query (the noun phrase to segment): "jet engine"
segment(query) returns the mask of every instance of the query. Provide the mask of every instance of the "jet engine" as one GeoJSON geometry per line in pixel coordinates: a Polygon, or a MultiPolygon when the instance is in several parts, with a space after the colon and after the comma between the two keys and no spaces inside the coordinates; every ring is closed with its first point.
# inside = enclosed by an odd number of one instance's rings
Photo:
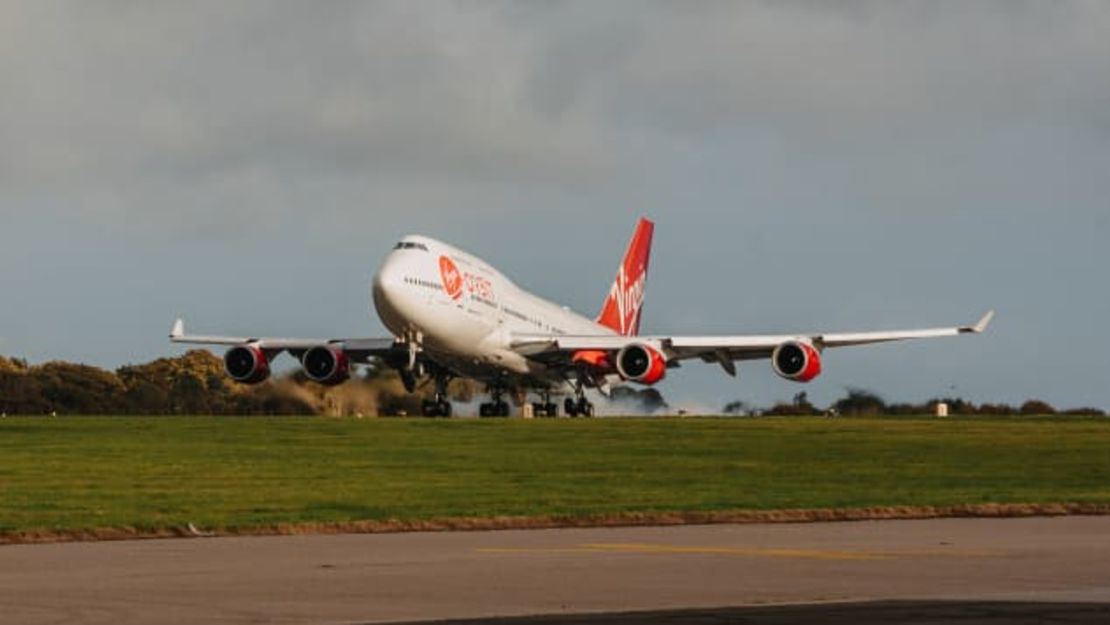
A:
{"type": "Polygon", "coordinates": [[[268,359],[264,351],[256,345],[247,344],[233,347],[227,351],[224,357],[225,369],[226,374],[232,379],[243,384],[257,384],[267,379],[270,375],[270,367],[268,359]]]}
{"type": "Polygon", "coordinates": [[[647,385],[652,385],[662,380],[666,372],[666,360],[664,356],[650,346],[642,344],[631,344],[621,348],[616,357],[616,368],[622,378],[647,385]]]}
{"type": "Polygon", "coordinates": [[[781,377],[798,382],[807,382],[815,378],[820,374],[822,369],[820,355],[816,348],[808,342],[796,341],[789,341],[778,345],[772,354],[772,364],[775,372],[781,377]]]}
{"type": "Polygon", "coordinates": [[[350,377],[350,369],[348,356],[341,347],[320,345],[311,348],[305,352],[302,358],[302,364],[304,371],[308,378],[323,385],[331,386],[343,383],[350,377]]]}

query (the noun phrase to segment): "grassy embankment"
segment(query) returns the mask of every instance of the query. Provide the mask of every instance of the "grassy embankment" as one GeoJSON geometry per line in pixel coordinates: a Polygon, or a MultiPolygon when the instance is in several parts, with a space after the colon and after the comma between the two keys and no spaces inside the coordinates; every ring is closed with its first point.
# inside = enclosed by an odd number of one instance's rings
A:
{"type": "Polygon", "coordinates": [[[0,541],[79,534],[84,530],[127,528],[146,534],[172,534],[191,523],[204,530],[250,531],[292,524],[338,524],[337,529],[376,529],[376,522],[487,517],[564,517],[564,522],[664,518],[672,512],[709,513],[686,520],[714,520],[714,514],[736,510],[841,509],[1007,503],[1079,503],[1110,510],[1110,419],[630,419],[502,421],[287,418],[9,418],[0,420],[0,541]]]}

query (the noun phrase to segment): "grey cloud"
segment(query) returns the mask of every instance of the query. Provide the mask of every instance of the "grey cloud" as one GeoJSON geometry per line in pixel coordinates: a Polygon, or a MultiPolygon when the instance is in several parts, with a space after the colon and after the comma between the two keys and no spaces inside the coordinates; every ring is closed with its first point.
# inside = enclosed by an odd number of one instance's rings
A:
{"type": "MultiPolygon", "coordinates": [[[[788,132],[924,126],[920,116],[1042,115],[1065,124],[1110,124],[1110,6],[1100,2],[1048,3],[634,3],[346,3],[47,3],[0,5],[0,81],[8,85],[0,119],[0,176],[12,211],[13,194],[69,187],[77,198],[56,197],[53,204],[94,214],[252,221],[298,196],[295,187],[323,180],[364,181],[368,193],[403,202],[404,187],[526,181],[553,187],[606,184],[646,150],[737,123],[772,123],[788,132]]],[[[463,195],[459,204],[481,204],[482,195],[463,195]]],[[[413,190],[413,206],[420,206],[427,188],[413,190]]]]}
{"type": "Polygon", "coordinates": [[[694,11],[687,4],[667,4],[626,36],[635,41],[632,49],[614,57],[613,65],[601,68],[612,110],[648,114],[661,123],[701,127],[738,121],[746,116],[812,125],[870,125],[890,119],[899,124],[919,115],[962,114],[986,116],[1069,112],[1106,119],[1106,103],[1110,97],[1110,9],[1105,3],[891,2],[807,3],[756,2],[701,5],[694,11]]]}
{"type": "Polygon", "coordinates": [[[526,106],[524,90],[534,49],[500,21],[496,6],[327,4],[307,10],[303,5],[259,3],[205,5],[194,11],[176,5],[116,3],[69,5],[3,5],[5,59],[0,66],[0,80],[15,87],[0,117],[0,179],[9,190],[36,190],[64,185],[80,189],[87,211],[137,214],[205,211],[175,204],[182,188],[198,189],[235,202],[223,212],[239,214],[267,183],[275,195],[288,193],[290,180],[339,175],[373,180],[377,189],[398,177],[524,178],[545,181],[592,178],[607,167],[607,154],[589,120],[570,111],[547,115],[526,106]],[[174,190],[157,199],[156,188],[174,190]]]}

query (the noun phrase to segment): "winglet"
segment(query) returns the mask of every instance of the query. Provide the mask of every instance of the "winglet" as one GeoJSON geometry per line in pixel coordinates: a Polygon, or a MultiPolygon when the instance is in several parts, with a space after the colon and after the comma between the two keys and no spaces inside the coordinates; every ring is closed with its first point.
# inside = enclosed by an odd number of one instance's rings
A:
{"type": "Polygon", "coordinates": [[[983,315],[983,316],[975,325],[961,328],[961,331],[967,333],[982,333],[987,329],[995,314],[995,310],[990,310],[983,315]]]}
{"type": "Polygon", "coordinates": [[[991,322],[996,312],[992,309],[987,312],[980,320],[975,326],[975,333],[981,333],[985,331],[991,322]]]}
{"type": "Polygon", "coordinates": [[[172,341],[184,337],[185,333],[184,323],[182,319],[178,318],[175,322],[171,330],[169,337],[172,341]]]}

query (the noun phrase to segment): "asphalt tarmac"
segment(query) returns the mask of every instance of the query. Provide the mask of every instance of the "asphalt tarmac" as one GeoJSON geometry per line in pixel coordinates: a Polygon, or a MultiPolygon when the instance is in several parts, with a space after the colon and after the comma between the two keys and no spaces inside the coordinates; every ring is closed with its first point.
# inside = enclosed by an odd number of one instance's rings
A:
{"type": "Polygon", "coordinates": [[[1018,519],[963,519],[779,525],[741,525],[400,534],[180,539],[0,547],[0,623],[367,623],[505,617],[503,624],[780,623],[1110,623],[1110,516],[1018,519]]]}

